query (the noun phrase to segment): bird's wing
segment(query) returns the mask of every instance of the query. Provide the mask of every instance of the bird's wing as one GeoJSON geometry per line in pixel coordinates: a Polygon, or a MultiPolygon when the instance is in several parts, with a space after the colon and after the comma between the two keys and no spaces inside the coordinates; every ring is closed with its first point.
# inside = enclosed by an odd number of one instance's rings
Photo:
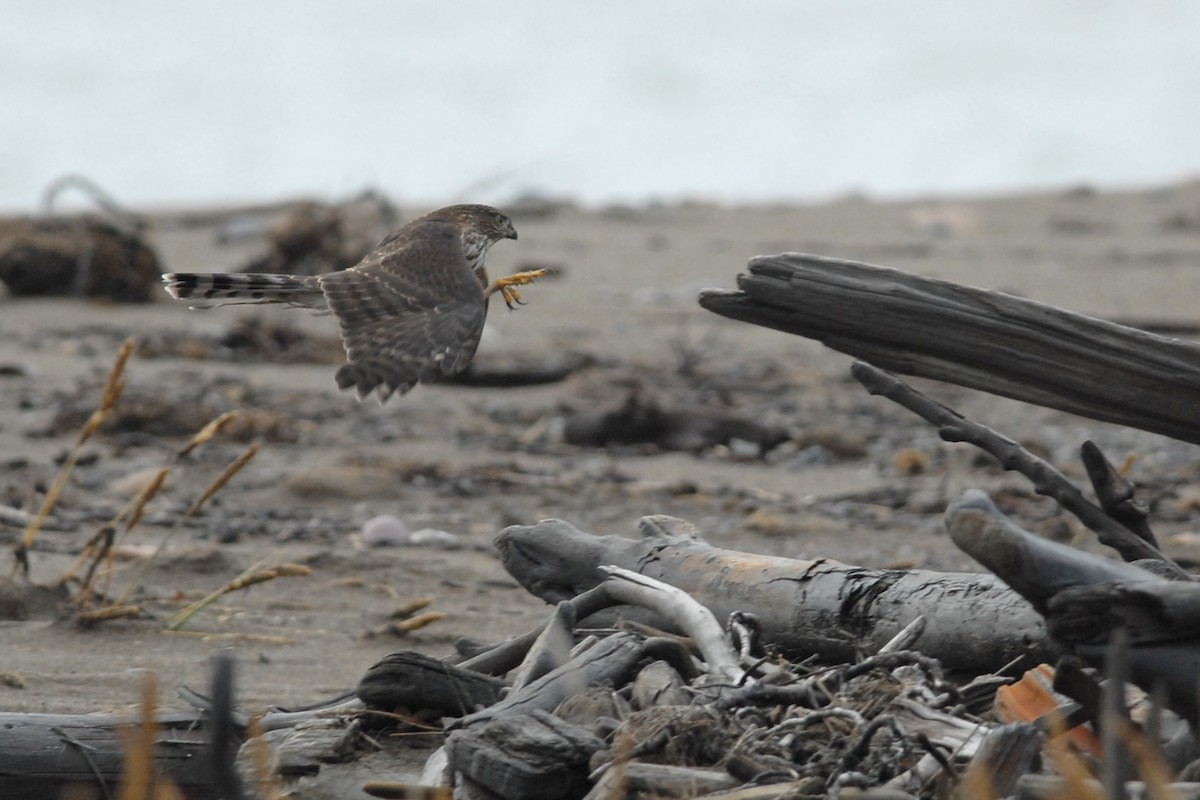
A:
{"type": "Polygon", "coordinates": [[[486,305],[480,285],[462,251],[460,234],[453,224],[429,221],[414,228],[409,225],[382,242],[379,247],[352,269],[321,276],[321,285],[333,314],[338,318],[349,363],[337,371],[339,388],[355,387],[360,397],[378,389],[382,401],[395,392],[405,393],[422,378],[435,373],[450,374],[465,368],[476,351],[486,315],[486,305]]]}

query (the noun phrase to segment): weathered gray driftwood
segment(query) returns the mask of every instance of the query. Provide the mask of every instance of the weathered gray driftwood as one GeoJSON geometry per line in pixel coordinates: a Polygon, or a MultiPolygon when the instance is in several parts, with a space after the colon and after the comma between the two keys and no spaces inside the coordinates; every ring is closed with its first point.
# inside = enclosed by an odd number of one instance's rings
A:
{"type": "Polygon", "coordinates": [[[458,791],[471,798],[524,798],[536,800],[583,796],[588,787],[589,759],[605,745],[603,741],[585,729],[562,720],[546,711],[538,709],[526,714],[497,717],[472,728],[452,731],[447,737],[446,748],[449,762],[459,777],[458,791]]]}
{"type": "MultiPolygon", "coordinates": [[[[131,717],[2,713],[0,718],[0,797],[28,800],[49,800],[63,796],[73,787],[90,792],[103,785],[114,797],[126,754],[118,728],[141,724],[131,717]]],[[[155,738],[154,766],[157,771],[169,777],[190,800],[216,799],[220,793],[214,784],[207,729],[200,728],[200,714],[164,714],[156,717],[159,728],[155,738]]]]}
{"type": "Polygon", "coordinates": [[[818,340],[832,348],[895,372],[937,379],[1097,419],[1151,431],[1193,443],[1200,443],[1200,345],[1157,335],[998,292],[968,287],[867,264],[806,254],[788,253],[754,258],[738,279],[739,291],[706,291],[698,298],[702,306],[721,315],[818,340]]]}
{"type": "Polygon", "coordinates": [[[605,583],[611,596],[626,603],[648,609],[671,623],[673,628],[681,630],[691,638],[714,677],[718,680],[734,683],[744,679],[745,675],[727,634],[710,611],[679,588],[619,567],[605,566],[600,569],[607,577],[605,583]]]}
{"type": "Polygon", "coordinates": [[[1129,629],[1133,643],[1127,657],[1131,680],[1149,692],[1160,686],[1166,690],[1168,705],[1186,719],[1197,720],[1198,708],[1196,678],[1200,670],[1200,587],[1196,583],[1169,580],[1134,566],[1105,559],[1027,533],[1002,515],[983,492],[971,489],[946,508],[946,526],[957,545],[1005,581],[1046,617],[1049,631],[1081,657],[1095,665],[1103,663],[1108,640],[1117,629],[1129,629]]]}
{"type": "Polygon", "coordinates": [[[618,633],[601,640],[566,663],[492,706],[458,720],[454,727],[468,727],[496,717],[528,714],[535,710],[550,711],[557,707],[562,701],[586,687],[603,682],[622,684],[631,677],[644,653],[641,636],[618,633]]]}
{"type": "Polygon", "coordinates": [[[531,592],[551,603],[570,598],[592,588],[605,578],[600,568],[611,563],[682,588],[723,620],[736,610],[758,615],[765,639],[793,658],[815,653],[825,660],[850,660],[859,649],[874,653],[917,616],[927,617],[927,628],[919,644],[920,650],[951,668],[990,672],[1023,654],[1039,660],[1053,660],[1059,652],[1033,609],[993,575],[868,569],[825,560],[801,561],[716,549],[706,544],[685,521],[655,515],[641,520],[642,539],[591,535],[561,520],[546,520],[532,526],[511,526],[495,539],[505,567],[531,592]]]}

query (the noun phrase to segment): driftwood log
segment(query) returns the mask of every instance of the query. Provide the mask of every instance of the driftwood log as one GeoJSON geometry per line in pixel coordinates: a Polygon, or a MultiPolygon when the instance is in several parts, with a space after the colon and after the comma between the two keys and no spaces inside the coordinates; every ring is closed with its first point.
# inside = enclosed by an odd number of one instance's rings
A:
{"type": "Polygon", "coordinates": [[[754,258],[738,279],[739,291],[705,291],[698,300],[702,306],[718,314],[810,338],[887,370],[945,381],[1109,422],[1139,428],[1200,445],[1200,345],[1131,328],[999,292],[973,288],[852,261],[794,253],[754,258]]]}
{"type": "MultiPolygon", "coordinates": [[[[72,796],[87,796],[101,787],[108,793],[93,795],[115,797],[126,755],[119,729],[140,725],[139,720],[131,717],[0,713],[0,731],[4,732],[0,751],[0,797],[36,800],[72,796]]],[[[214,782],[210,733],[207,725],[201,726],[202,716],[198,714],[164,714],[156,717],[158,728],[155,737],[154,765],[157,772],[170,778],[188,800],[217,800],[222,794],[214,782]]]]}
{"type": "Polygon", "coordinates": [[[851,660],[858,651],[875,652],[918,616],[925,616],[928,624],[919,644],[922,652],[941,661],[948,668],[990,673],[1020,656],[1051,662],[1061,650],[1048,638],[1042,621],[1030,606],[993,575],[868,569],[828,560],[802,561],[717,549],[705,543],[688,523],[670,517],[652,516],[641,520],[642,539],[591,535],[561,520],[546,520],[532,526],[509,526],[495,540],[506,569],[532,593],[551,603],[569,599],[592,588],[604,579],[603,565],[615,565],[655,578],[687,592],[722,620],[737,610],[758,616],[763,638],[794,659],[816,653],[823,660],[851,660]]]}
{"type": "Polygon", "coordinates": [[[1170,580],[1138,567],[1106,559],[1062,545],[1024,531],[1001,514],[984,493],[974,489],[965,493],[948,507],[945,517],[953,542],[1010,585],[1045,617],[1051,636],[1094,665],[1104,665],[1108,643],[1119,629],[1124,631],[1131,645],[1126,654],[1130,680],[1149,692],[1164,688],[1168,705],[1182,717],[1193,722],[1200,718],[1197,695],[1197,677],[1200,673],[1200,582],[1170,580]]]}

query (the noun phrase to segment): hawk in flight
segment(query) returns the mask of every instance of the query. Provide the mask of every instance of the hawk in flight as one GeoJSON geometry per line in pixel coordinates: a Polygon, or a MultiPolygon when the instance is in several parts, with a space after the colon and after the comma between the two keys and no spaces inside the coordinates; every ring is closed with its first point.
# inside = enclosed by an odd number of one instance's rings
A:
{"type": "Polygon", "coordinates": [[[499,292],[511,310],[522,298],[516,288],[544,275],[544,270],[521,272],[490,282],[483,264],[489,248],[501,239],[518,239],[510,217],[487,205],[467,204],[446,207],[422,216],[392,232],[358,264],[345,270],[313,276],[241,273],[229,274],[164,274],[165,290],[177,299],[199,301],[193,308],[242,303],[280,303],[335,315],[349,362],[339,368],[335,378],[340,389],[355,388],[360,399],[377,390],[381,403],[397,391],[402,395],[426,377],[459,372],[470,363],[480,339],[491,294],[499,292]]]}

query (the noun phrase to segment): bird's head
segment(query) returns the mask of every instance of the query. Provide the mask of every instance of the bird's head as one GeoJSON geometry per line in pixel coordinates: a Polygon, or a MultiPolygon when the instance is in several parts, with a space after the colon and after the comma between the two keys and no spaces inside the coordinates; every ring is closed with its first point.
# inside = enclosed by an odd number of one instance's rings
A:
{"type": "Polygon", "coordinates": [[[480,204],[464,204],[445,208],[435,213],[449,217],[459,224],[462,231],[464,252],[476,270],[480,269],[487,251],[494,243],[502,239],[518,239],[517,233],[511,219],[504,213],[493,207],[480,204]]]}

